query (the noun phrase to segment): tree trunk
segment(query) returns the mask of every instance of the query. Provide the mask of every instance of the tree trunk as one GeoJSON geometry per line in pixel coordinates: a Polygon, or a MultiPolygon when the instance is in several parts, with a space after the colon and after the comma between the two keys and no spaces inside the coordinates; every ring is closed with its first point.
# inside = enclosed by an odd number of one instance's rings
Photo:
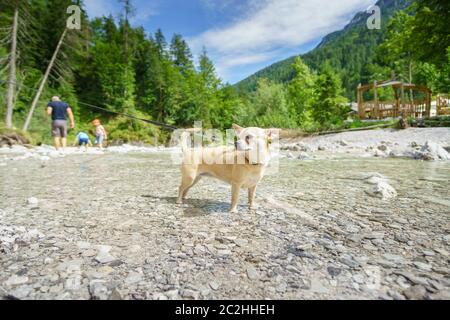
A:
{"type": "Polygon", "coordinates": [[[18,28],[19,6],[19,0],[16,0],[15,10],[13,23],[12,36],[12,40],[10,58],[9,67],[8,84],[8,88],[6,96],[7,105],[6,120],[6,127],[11,129],[12,125],[12,119],[14,107],[14,98],[15,94],[14,94],[16,83],[16,70],[17,48],[17,38],[18,28]]]}
{"type": "Polygon", "coordinates": [[[31,122],[33,115],[35,109],[37,105],[42,94],[44,88],[54,64],[58,54],[61,46],[67,33],[67,28],[66,28],[63,33],[56,48],[54,53],[41,82],[39,88],[35,97],[33,101],[27,118],[23,128],[23,131],[27,131],[31,122]]]}
{"type": "Polygon", "coordinates": [[[27,77],[27,75],[25,74],[22,75],[22,79],[21,81],[18,85],[16,89],[15,97],[14,98],[14,105],[16,104],[19,98],[20,93],[24,84],[25,80],[27,77]]]}

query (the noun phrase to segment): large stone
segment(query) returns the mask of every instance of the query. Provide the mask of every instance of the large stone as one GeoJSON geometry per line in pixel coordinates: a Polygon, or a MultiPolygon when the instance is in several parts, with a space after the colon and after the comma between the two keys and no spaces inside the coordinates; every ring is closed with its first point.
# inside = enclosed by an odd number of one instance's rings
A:
{"type": "Polygon", "coordinates": [[[5,283],[6,286],[14,286],[24,284],[28,282],[29,280],[30,279],[26,276],[22,276],[14,275],[10,277],[5,283]]]}
{"type": "Polygon", "coordinates": [[[11,296],[17,299],[24,299],[28,297],[33,291],[33,289],[31,286],[25,285],[21,285],[23,286],[20,286],[11,291],[10,294],[11,296]]]}
{"type": "Polygon", "coordinates": [[[34,197],[31,197],[27,199],[27,203],[29,206],[36,207],[39,205],[39,201],[38,199],[34,197]]]}
{"type": "Polygon", "coordinates": [[[441,146],[436,143],[431,141],[427,141],[425,145],[422,147],[420,151],[416,152],[415,151],[414,157],[417,159],[428,161],[446,160],[450,160],[450,154],[441,146]]]}
{"type": "Polygon", "coordinates": [[[397,191],[389,184],[385,181],[381,182],[380,182],[374,186],[374,187],[369,193],[374,196],[382,199],[383,200],[388,200],[397,197],[397,191]]]}
{"type": "Polygon", "coordinates": [[[397,191],[388,183],[388,179],[387,178],[383,176],[378,174],[374,174],[366,179],[366,182],[369,184],[374,185],[372,189],[367,191],[366,192],[371,196],[380,198],[383,200],[388,200],[397,197],[397,191]]]}

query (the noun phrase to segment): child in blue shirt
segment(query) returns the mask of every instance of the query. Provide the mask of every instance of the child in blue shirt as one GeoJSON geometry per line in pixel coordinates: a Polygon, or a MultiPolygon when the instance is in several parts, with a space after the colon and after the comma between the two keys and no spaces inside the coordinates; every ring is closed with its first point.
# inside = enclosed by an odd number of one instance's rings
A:
{"type": "Polygon", "coordinates": [[[92,146],[92,144],[89,138],[89,135],[84,132],[79,132],[77,135],[73,145],[74,146],[78,145],[81,149],[82,146],[84,146],[86,151],[87,151],[89,146],[92,146]]]}

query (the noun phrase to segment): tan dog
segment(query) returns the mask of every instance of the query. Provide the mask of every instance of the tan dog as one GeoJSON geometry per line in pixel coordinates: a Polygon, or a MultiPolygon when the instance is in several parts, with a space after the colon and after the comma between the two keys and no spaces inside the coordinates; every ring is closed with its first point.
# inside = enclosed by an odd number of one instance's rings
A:
{"type": "Polygon", "coordinates": [[[189,190],[200,181],[202,176],[210,176],[232,185],[232,191],[231,212],[236,214],[239,198],[240,190],[243,188],[248,189],[249,206],[253,209],[256,190],[257,186],[262,179],[271,157],[270,150],[270,145],[275,129],[266,130],[258,128],[243,128],[237,125],[232,125],[238,139],[235,147],[193,148],[183,147],[182,182],[177,203],[181,204],[186,197],[189,190]]]}

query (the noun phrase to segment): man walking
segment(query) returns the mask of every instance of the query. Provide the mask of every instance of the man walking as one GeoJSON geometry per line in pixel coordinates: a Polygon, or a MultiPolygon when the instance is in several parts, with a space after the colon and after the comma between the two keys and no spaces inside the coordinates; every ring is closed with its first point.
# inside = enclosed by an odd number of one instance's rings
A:
{"type": "Polygon", "coordinates": [[[47,110],[47,114],[52,117],[52,135],[54,146],[58,151],[61,147],[65,148],[67,144],[67,116],[69,116],[71,129],[75,128],[74,116],[71,107],[66,103],[60,100],[59,96],[54,96],[51,101],[48,105],[47,110]]]}

